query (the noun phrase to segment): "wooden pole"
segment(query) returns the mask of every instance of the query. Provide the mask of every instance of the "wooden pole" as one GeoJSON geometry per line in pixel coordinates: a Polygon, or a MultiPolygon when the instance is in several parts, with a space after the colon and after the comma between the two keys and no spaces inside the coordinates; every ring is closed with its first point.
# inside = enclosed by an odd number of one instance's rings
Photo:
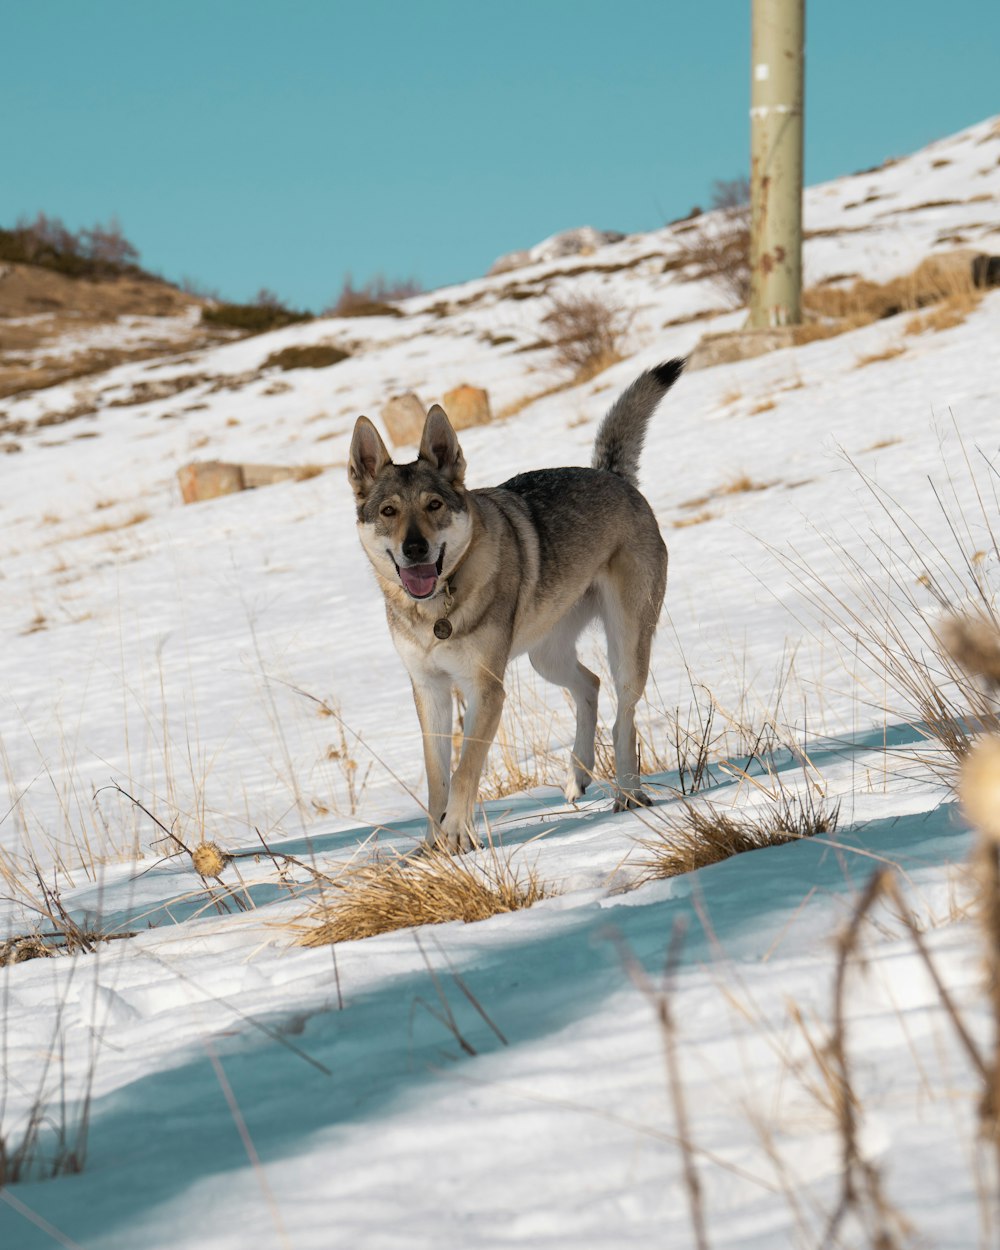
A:
{"type": "Polygon", "coordinates": [[[751,163],[751,270],[750,327],[759,329],[801,323],[801,260],[803,157],[804,0],[752,0],[751,163]]]}

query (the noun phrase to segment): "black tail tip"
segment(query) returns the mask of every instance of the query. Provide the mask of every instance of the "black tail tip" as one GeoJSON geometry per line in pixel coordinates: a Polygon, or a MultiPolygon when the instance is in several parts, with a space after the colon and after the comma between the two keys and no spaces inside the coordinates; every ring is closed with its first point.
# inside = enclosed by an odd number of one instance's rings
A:
{"type": "Polygon", "coordinates": [[[687,358],[675,358],[654,367],[650,372],[665,391],[669,390],[677,380],[685,367],[687,358]]]}

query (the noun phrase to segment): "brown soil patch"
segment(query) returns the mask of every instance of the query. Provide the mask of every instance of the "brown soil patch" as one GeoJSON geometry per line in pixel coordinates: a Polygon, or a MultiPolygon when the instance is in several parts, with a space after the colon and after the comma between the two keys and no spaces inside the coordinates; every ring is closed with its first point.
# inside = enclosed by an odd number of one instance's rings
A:
{"type": "Polygon", "coordinates": [[[129,277],[101,280],[74,278],[36,266],[4,262],[0,267],[0,318],[19,318],[52,313],[71,313],[90,322],[102,322],[126,315],[157,316],[176,315],[201,301],[165,283],[129,277]]]}
{"type": "Polygon", "coordinates": [[[193,350],[232,335],[196,323],[188,334],[178,338],[176,317],[204,302],[164,282],[134,277],[104,279],[74,278],[36,266],[5,262],[0,263],[0,397],[36,390],[100,372],[126,362],[193,350]],[[90,347],[65,340],[98,327],[112,325],[126,316],[154,319],[143,331],[142,337],[123,347],[90,347]],[[162,335],[158,330],[156,319],[163,319],[162,335]]]}

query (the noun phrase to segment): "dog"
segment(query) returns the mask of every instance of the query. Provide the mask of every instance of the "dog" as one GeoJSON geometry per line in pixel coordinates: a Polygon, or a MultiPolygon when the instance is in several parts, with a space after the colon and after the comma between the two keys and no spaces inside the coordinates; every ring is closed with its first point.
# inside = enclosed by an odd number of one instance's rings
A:
{"type": "Polygon", "coordinates": [[[576,731],[565,792],[571,802],[581,797],[593,776],[599,678],[578,661],[576,643],[583,628],[597,618],[603,623],[617,699],[614,731],[616,811],[651,803],[640,787],[634,711],[647,679],[651,645],[666,587],[668,556],[654,513],[637,486],[638,462],[648,421],[686,362],[674,358],[642,374],[617,398],[597,430],[591,468],[552,468],[521,473],[497,487],[468,490],[463,483],[467,462],[444,410],[436,404],[428,411],[416,462],[395,464],[373,424],[363,415],[356,420],[347,472],[356,501],[359,536],[383,592],[391,638],[409,673],[423,740],[428,790],[428,844],[455,853],[476,848],[475,807],[481,775],[501,717],[507,662],[523,652],[540,676],[568,690],[576,706],[576,731]],[[467,702],[464,737],[457,767],[451,776],[453,690],[457,687],[467,702]]]}

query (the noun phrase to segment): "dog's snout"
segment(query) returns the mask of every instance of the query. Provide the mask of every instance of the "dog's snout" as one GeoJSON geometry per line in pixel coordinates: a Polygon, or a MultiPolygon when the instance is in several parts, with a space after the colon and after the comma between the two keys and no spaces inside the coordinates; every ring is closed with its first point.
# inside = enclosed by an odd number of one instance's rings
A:
{"type": "Polygon", "coordinates": [[[418,562],[426,560],[429,553],[429,544],[425,537],[417,530],[412,530],[407,533],[402,545],[402,553],[407,560],[418,562]]]}

